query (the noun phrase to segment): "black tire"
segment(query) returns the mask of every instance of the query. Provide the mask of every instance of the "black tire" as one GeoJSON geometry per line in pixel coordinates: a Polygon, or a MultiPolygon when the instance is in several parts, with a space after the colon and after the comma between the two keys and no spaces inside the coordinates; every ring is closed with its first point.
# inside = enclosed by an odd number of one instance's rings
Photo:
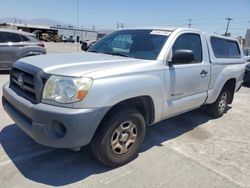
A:
{"type": "Polygon", "coordinates": [[[146,128],[144,119],[140,112],[133,108],[127,107],[123,107],[125,108],[120,108],[115,110],[110,114],[108,116],[101,124],[94,136],[90,144],[93,153],[97,159],[107,166],[113,167],[117,167],[127,163],[134,159],[138,155],[139,149],[144,140],[146,128]],[[128,127],[133,127],[133,131],[131,128],[130,132],[125,130],[125,129],[129,128],[128,127]],[[119,152],[119,147],[116,148],[116,144],[118,146],[125,146],[120,149],[120,155],[119,152]],[[127,141],[125,142],[124,136],[129,135],[127,141]],[[119,134],[119,130],[126,131],[119,134]],[[133,140],[135,142],[130,145],[133,140]],[[124,129],[122,129],[121,130],[121,125],[124,129]],[[121,153],[127,150],[125,153],[121,153]],[[127,127],[126,123],[129,125],[127,127]],[[113,145],[111,144],[113,141],[113,145]],[[123,148],[126,147],[126,149],[123,148]]]}
{"type": "Polygon", "coordinates": [[[214,117],[218,118],[222,116],[223,116],[223,115],[226,111],[228,106],[229,100],[231,94],[229,89],[226,87],[224,87],[221,92],[217,99],[214,103],[210,104],[207,106],[207,110],[208,114],[209,114],[214,117]],[[225,98],[226,95],[226,100],[222,98],[225,98]],[[223,105],[221,104],[224,103],[223,105]],[[223,101],[224,100],[226,101],[223,101]]]}

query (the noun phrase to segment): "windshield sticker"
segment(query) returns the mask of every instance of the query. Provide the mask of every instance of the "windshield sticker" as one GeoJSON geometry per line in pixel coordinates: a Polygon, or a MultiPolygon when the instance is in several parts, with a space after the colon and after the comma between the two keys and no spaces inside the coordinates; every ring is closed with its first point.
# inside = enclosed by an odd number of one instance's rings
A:
{"type": "Polygon", "coordinates": [[[171,32],[163,30],[153,30],[150,34],[157,35],[161,35],[168,36],[172,33],[171,32]]]}

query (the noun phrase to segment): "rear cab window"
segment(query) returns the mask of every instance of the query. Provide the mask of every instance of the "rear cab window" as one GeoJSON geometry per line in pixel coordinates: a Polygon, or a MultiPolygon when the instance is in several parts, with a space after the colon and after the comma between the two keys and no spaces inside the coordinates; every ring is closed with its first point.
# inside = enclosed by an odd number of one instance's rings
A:
{"type": "Polygon", "coordinates": [[[237,42],[233,40],[220,38],[218,37],[213,37],[212,35],[211,39],[210,39],[213,52],[216,58],[241,58],[241,54],[240,49],[237,42]]]}

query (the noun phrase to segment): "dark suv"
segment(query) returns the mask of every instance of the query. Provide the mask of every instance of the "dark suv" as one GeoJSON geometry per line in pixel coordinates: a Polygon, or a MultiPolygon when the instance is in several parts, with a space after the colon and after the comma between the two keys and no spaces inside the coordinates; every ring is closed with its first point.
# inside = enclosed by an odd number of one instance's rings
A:
{"type": "Polygon", "coordinates": [[[46,50],[44,44],[37,39],[34,34],[20,31],[0,29],[0,70],[9,70],[14,62],[15,62],[19,59],[24,57],[43,54],[46,54],[46,50]]]}
{"type": "Polygon", "coordinates": [[[243,81],[244,79],[244,83],[246,83],[250,84],[250,58],[249,56],[246,60],[246,68],[244,77],[243,81]]]}

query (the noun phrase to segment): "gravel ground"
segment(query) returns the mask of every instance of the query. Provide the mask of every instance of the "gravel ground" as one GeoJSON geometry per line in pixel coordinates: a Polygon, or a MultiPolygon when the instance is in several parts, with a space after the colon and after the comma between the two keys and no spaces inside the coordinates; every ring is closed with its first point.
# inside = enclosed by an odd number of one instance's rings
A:
{"type": "MultiPolygon", "coordinates": [[[[134,187],[138,188],[143,187],[185,187],[196,188],[205,187],[209,188],[214,187],[250,187],[250,128],[249,124],[250,120],[250,86],[244,86],[236,95],[233,103],[226,114],[222,118],[214,119],[207,115],[200,109],[195,110],[164,121],[148,128],[145,141],[138,157],[130,163],[119,168],[112,169],[102,166],[94,157],[90,151],[89,146],[84,147],[80,152],[74,152],[70,150],[54,149],[43,146],[36,143],[18,128],[3,110],[1,103],[0,106],[0,140],[1,144],[0,149],[0,177],[1,187],[25,187],[29,186],[36,187],[52,186],[87,187],[106,187],[110,188],[115,187],[134,187]]],[[[48,53],[75,51],[76,44],[64,44],[50,43],[46,45],[48,49],[48,53]]],[[[7,72],[2,72],[0,76],[0,88],[8,80],[8,76],[7,72]]]]}
{"type": "Polygon", "coordinates": [[[81,44],[77,43],[60,43],[48,42],[44,42],[45,44],[46,50],[47,48],[47,53],[64,53],[73,52],[77,52],[81,51],[81,44]]]}

